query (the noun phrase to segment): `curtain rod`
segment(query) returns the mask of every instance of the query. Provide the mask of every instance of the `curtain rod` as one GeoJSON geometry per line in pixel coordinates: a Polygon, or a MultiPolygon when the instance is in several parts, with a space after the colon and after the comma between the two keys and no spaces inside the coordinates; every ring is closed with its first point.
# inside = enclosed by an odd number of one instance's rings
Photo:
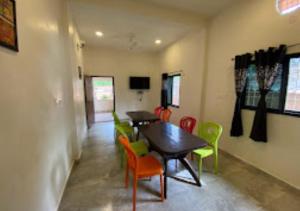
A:
{"type": "Polygon", "coordinates": [[[172,75],[174,75],[180,73],[184,74],[183,73],[183,70],[179,70],[179,71],[170,72],[167,74],[172,75]]]}
{"type": "MultiPolygon", "coordinates": [[[[295,46],[300,46],[300,43],[294,43],[296,44],[288,45],[287,48],[297,47],[295,46]]],[[[235,61],[235,58],[231,58],[232,61],[235,61]]]]}

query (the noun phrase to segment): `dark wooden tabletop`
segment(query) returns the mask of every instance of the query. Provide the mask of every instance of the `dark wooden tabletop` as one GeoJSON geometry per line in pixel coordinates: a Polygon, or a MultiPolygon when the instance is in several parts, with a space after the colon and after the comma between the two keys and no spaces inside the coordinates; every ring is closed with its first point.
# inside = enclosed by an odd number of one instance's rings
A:
{"type": "Polygon", "coordinates": [[[133,122],[145,122],[147,121],[152,122],[160,120],[156,115],[147,111],[133,111],[131,112],[127,112],[126,114],[130,117],[133,122]]]}
{"type": "Polygon", "coordinates": [[[165,123],[161,122],[147,125],[140,127],[141,132],[147,139],[150,143],[151,147],[156,151],[157,151],[161,154],[167,155],[175,155],[173,156],[183,155],[188,153],[195,149],[201,148],[207,146],[207,142],[202,139],[183,130],[177,126],[170,123],[165,123]]]}

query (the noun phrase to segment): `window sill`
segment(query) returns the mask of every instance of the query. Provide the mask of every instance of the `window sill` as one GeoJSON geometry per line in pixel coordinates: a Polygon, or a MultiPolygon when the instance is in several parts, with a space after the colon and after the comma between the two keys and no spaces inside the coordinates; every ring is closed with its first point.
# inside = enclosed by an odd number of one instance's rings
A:
{"type": "Polygon", "coordinates": [[[174,108],[180,108],[180,106],[174,105],[168,105],[174,108]]]}
{"type": "MultiPolygon", "coordinates": [[[[287,111],[283,112],[278,110],[271,109],[267,109],[267,113],[275,114],[280,115],[291,116],[300,118],[300,112],[285,112],[287,111]]],[[[243,109],[241,110],[245,110],[256,111],[256,107],[245,106],[241,108],[243,109]]]]}

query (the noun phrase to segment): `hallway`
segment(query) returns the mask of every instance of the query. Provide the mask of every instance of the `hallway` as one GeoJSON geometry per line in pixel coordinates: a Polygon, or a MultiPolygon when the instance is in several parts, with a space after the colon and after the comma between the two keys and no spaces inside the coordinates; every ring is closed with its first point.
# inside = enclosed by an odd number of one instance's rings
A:
{"type": "MultiPolygon", "coordinates": [[[[139,181],[137,197],[137,210],[164,210],[215,211],[226,210],[231,211],[238,210],[243,211],[247,210],[251,211],[260,210],[297,211],[300,206],[300,193],[290,187],[268,175],[250,166],[245,164],[226,154],[221,153],[220,160],[220,172],[217,176],[208,171],[203,172],[202,181],[203,186],[201,188],[176,181],[172,179],[168,179],[168,199],[161,203],[159,200],[159,181],[156,177],[149,181],[139,181]]],[[[60,207],[59,211],[91,211],[132,210],[132,185],[126,190],[124,187],[124,179],[123,172],[120,168],[118,156],[114,143],[113,136],[113,123],[108,123],[99,123],[93,126],[89,132],[88,140],[84,144],[82,157],[79,164],[74,167],[67,185],[60,207]]],[[[171,169],[174,171],[173,161],[169,163],[171,169]]],[[[207,166],[210,166],[211,162],[206,162],[207,166]]]]}

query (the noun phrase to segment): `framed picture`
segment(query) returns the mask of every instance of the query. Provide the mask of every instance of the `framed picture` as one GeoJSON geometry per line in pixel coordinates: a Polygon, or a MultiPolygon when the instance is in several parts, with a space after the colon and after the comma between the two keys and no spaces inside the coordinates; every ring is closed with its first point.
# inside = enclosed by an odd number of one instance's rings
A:
{"type": "Polygon", "coordinates": [[[17,30],[16,13],[16,9],[15,0],[0,0],[0,46],[2,46],[18,52],[18,45],[17,30]]]}

